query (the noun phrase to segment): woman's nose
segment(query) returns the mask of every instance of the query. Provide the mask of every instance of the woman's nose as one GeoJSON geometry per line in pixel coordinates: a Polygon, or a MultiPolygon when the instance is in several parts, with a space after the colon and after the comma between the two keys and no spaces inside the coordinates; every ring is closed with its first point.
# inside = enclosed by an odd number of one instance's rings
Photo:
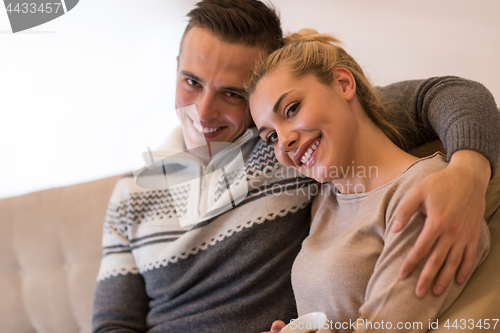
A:
{"type": "Polygon", "coordinates": [[[281,139],[279,135],[278,137],[279,143],[279,147],[281,151],[288,152],[293,150],[296,149],[296,144],[298,141],[298,135],[294,132],[289,132],[291,133],[282,134],[281,139]]]}

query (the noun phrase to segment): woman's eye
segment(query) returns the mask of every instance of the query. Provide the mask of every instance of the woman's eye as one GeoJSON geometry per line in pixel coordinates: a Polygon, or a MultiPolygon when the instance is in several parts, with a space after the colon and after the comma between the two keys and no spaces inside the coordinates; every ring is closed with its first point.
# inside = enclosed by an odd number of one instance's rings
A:
{"type": "Polygon", "coordinates": [[[295,116],[298,111],[298,109],[299,103],[295,103],[290,106],[290,107],[285,110],[285,117],[288,119],[294,116],[295,116]]]}
{"type": "Polygon", "coordinates": [[[277,142],[278,138],[277,133],[275,132],[272,133],[267,136],[266,142],[269,144],[273,145],[277,142]]]}

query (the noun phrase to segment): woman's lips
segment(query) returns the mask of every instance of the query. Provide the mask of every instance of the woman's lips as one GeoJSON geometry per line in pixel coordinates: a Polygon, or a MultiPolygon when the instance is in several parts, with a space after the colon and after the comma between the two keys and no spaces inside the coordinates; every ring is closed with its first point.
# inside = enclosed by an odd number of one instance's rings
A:
{"type": "Polygon", "coordinates": [[[309,168],[316,162],[317,148],[319,147],[321,140],[319,140],[315,142],[315,143],[312,147],[313,150],[309,157],[303,164],[304,167],[309,168]]]}
{"type": "Polygon", "coordinates": [[[318,147],[321,141],[321,135],[308,141],[301,146],[296,153],[293,158],[296,165],[308,167],[313,162],[313,158],[318,147]]]}

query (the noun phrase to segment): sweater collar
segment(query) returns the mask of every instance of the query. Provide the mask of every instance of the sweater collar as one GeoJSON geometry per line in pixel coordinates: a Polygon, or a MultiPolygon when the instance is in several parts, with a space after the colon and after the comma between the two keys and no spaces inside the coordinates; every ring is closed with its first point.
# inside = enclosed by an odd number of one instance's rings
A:
{"type": "MultiPolygon", "coordinates": [[[[165,158],[181,152],[185,152],[187,149],[184,139],[181,126],[174,129],[168,138],[157,150],[150,152],[143,152],[143,157],[147,164],[151,163],[151,154],[156,158],[165,158]]],[[[252,127],[247,129],[244,133],[234,140],[232,143],[237,145],[243,150],[243,154],[247,155],[245,152],[249,149],[244,149],[246,144],[254,139],[258,138],[258,131],[256,127],[252,127]]],[[[193,154],[193,159],[197,159],[193,154]]]]}

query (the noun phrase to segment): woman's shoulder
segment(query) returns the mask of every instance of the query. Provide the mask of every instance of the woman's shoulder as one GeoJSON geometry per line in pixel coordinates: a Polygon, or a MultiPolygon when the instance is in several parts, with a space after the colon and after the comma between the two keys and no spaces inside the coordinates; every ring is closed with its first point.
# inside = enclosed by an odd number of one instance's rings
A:
{"type": "Polygon", "coordinates": [[[435,154],[420,159],[411,164],[396,180],[397,188],[405,188],[412,187],[417,184],[430,174],[437,171],[444,169],[447,165],[446,157],[440,152],[433,153],[435,154]]]}
{"type": "Polygon", "coordinates": [[[397,207],[402,200],[410,191],[430,174],[442,170],[447,166],[447,162],[445,156],[438,152],[434,154],[420,159],[409,166],[393,183],[388,192],[390,194],[387,198],[387,204],[386,217],[390,220],[397,207]]]}

